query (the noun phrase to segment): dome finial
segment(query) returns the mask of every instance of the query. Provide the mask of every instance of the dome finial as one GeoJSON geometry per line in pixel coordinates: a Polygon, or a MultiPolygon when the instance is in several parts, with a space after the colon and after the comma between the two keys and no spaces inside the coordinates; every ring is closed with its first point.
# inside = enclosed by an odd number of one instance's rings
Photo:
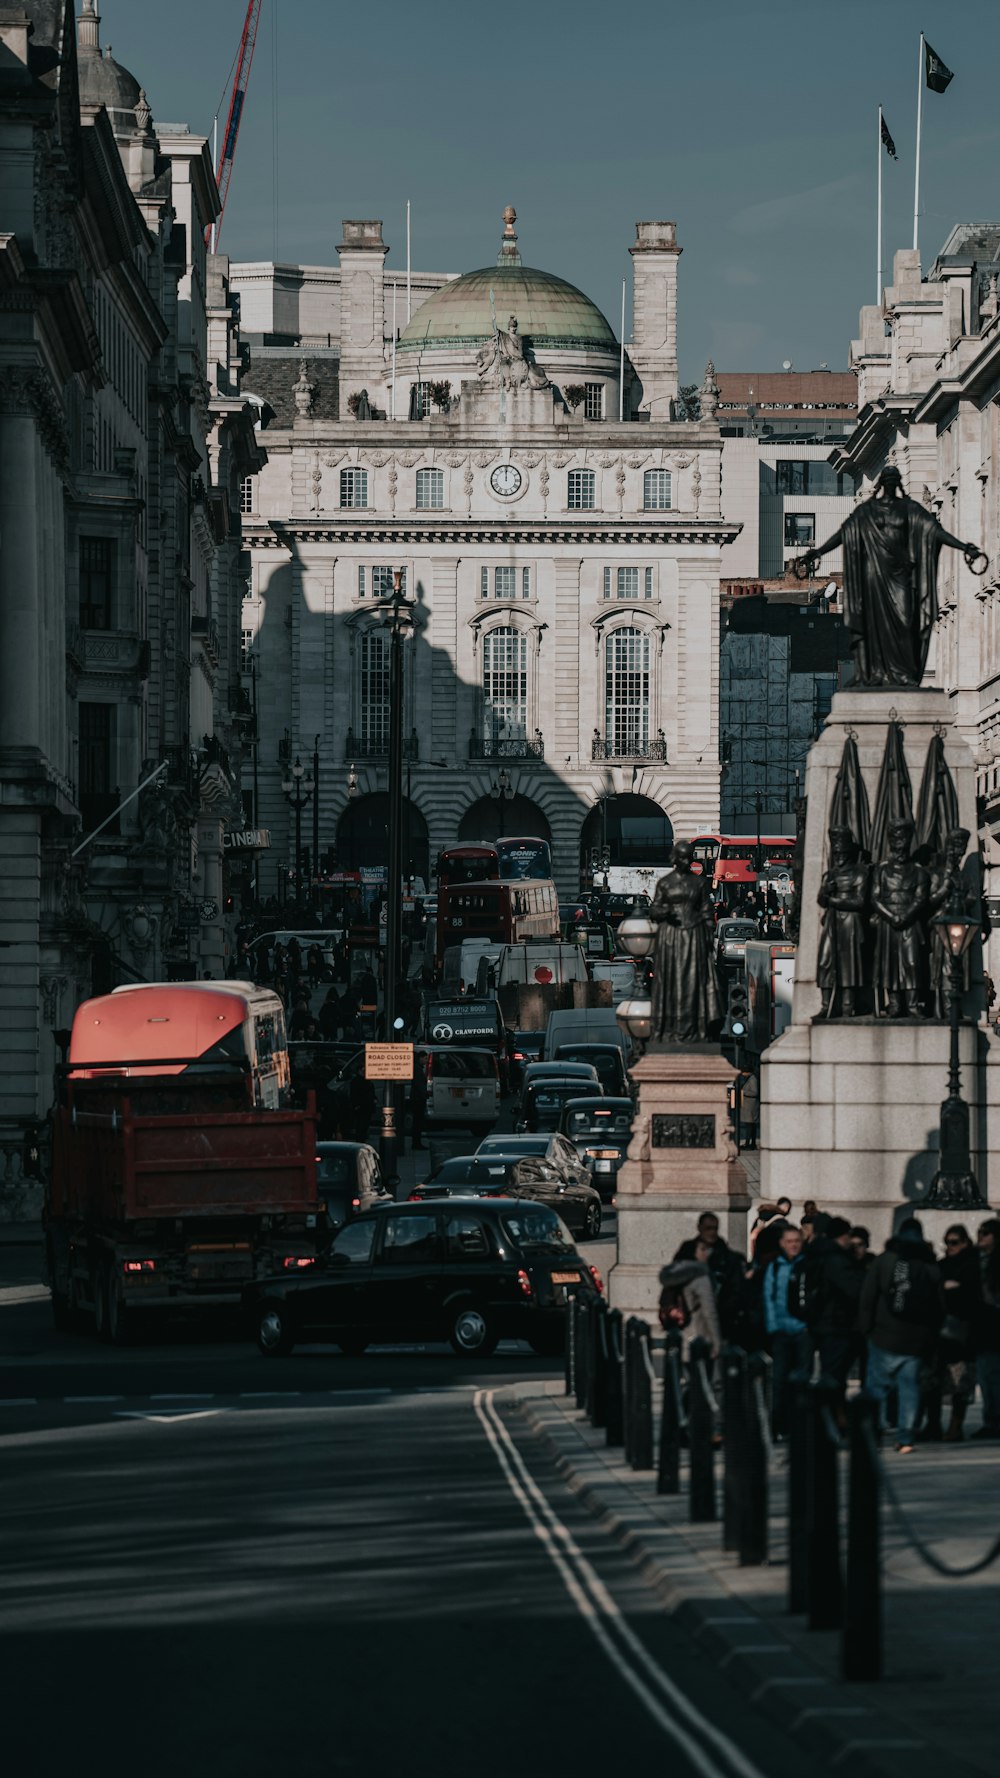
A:
{"type": "Polygon", "coordinates": [[[99,37],[100,17],[96,12],[95,0],[84,0],[83,10],[78,19],[78,47],[82,52],[99,53],[99,37]]]}
{"type": "Polygon", "coordinates": [[[517,214],[515,208],[508,204],[501,215],[505,226],[497,261],[498,266],[517,265],[522,264],[517,246],[517,234],[514,227],[517,214]]]}

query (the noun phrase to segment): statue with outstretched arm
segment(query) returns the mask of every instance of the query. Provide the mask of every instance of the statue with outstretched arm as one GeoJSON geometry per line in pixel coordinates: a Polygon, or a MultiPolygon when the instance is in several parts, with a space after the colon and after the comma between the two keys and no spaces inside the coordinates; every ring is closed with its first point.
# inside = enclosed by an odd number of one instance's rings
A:
{"type": "Polygon", "coordinates": [[[836,533],[792,563],[798,579],[814,576],[821,558],[839,545],[843,551],[843,598],[845,625],[850,633],[856,683],[870,686],[915,687],[922,681],[933,627],[938,615],[937,568],[941,548],[946,545],[962,552],[971,571],[984,574],[989,563],[981,549],[948,533],[930,511],[904,494],[899,470],[891,466],[881,472],[873,494],[850,513],[836,533]]]}

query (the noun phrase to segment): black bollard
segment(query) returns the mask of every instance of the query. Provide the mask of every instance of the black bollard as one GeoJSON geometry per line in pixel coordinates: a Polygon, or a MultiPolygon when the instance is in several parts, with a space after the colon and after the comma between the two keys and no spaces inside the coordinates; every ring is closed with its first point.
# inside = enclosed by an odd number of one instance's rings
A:
{"type": "Polygon", "coordinates": [[[880,1492],[877,1449],[878,1401],[862,1392],[849,1403],[850,1470],[849,1475],[846,1571],[841,1649],[841,1669],[844,1680],[873,1681],[882,1678],[882,1618],[880,1492]]]}
{"type": "Polygon", "coordinates": [[[708,1342],[699,1338],[692,1343],[689,1357],[690,1379],[688,1424],[690,1451],[690,1522],[713,1522],[717,1516],[713,1449],[715,1406],[711,1395],[708,1370],[711,1360],[708,1342]]]}
{"type": "Polygon", "coordinates": [[[606,1446],[611,1447],[621,1446],[624,1438],[623,1415],[623,1324],[620,1310],[614,1309],[607,1312],[604,1321],[608,1345],[607,1401],[606,1418],[606,1446]]]}
{"type": "Polygon", "coordinates": [[[623,1408],[623,1444],[625,1460],[631,1465],[635,1408],[634,1397],[635,1317],[629,1317],[624,1326],[624,1342],[622,1376],[623,1408]]]}
{"type": "Polygon", "coordinates": [[[564,1361],[564,1369],[565,1393],[567,1397],[575,1393],[575,1364],[576,1306],[575,1297],[569,1297],[565,1311],[566,1327],[564,1361]]]}
{"type": "Polygon", "coordinates": [[[589,1299],[578,1296],[575,1299],[576,1327],[575,1349],[576,1353],[575,1404],[578,1409],[585,1409],[588,1385],[589,1329],[589,1299]]]}
{"type": "Polygon", "coordinates": [[[745,1379],[745,1450],[744,1489],[739,1528],[739,1566],[757,1566],[767,1564],[768,1558],[768,1438],[764,1435],[768,1410],[766,1383],[770,1361],[765,1353],[754,1353],[749,1359],[745,1379]]]}
{"type": "Polygon", "coordinates": [[[837,1385],[821,1378],[810,1390],[811,1403],[807,1474],[809,1492],[806,1505],[807,1521],[807,1604],[808,1628],[815,1630],[839,1629],[842,1621],[842,1583],[840,1563],[838,1476],[838,1436],[832,1415],[840,1397],[837,1385]]]}
{"type": "Polygon", "coordinates": [[[592,1425],[597,1429],[605,1428],[607,1421],[609,1366],[609,1353],[606,1303],[600,1298],[592,1307],[591,1320],[593,1330],[591,1387],[590,1396],[590,1417],[592,1425]]]}
{"type": "Polygon", "coordinates": [[[805,1612],[807,1605],[807,1551],[806,1518],[809,1423],[809,1387],[807,1377],[801,1376],[792,1380],[792,1397],[788,1441],[788,1585],[787,1608],[790,1613],[800,1614],[805,1612]]]}
{"type": "Polygon", "coordinates": [[[584,1410],[593,1424],[594,1400],[597,1366],[599,1361],[597,1324],[599,1301],[588,1297],[586,1324],[586,1360],[587,1374],[584,1410]]]}
{"type": "Polygon", "coordinates": [[[675,1327],[667,1332],[665,1345],[657,1488],[657,1494],[667,1495],[680,1493],[680,1455],[683,1424],[683,1410],[681,1392],[681,1335],[675,1327]]]}
{"type": "Polygon", "coordinates": [[[654,1466],[652,1409],[654,1376],[649,1325],[639,1319],[635,1326],[633,1355],[634,1381],[634,1413],[631,1448],[631,1465],[634,1470],[650,1469],[654,1466]]]}
{"type": "Polygon", "coordinates": [[[742,1348],[728,1344],[721,1354],[724,1474],[723,1485],[723,1521],[722,1548],[728,1552],[741,1548],[741,1523],[746,1482],[747,1440],[747,1393],[746,1389],[747,1357],[742,1348]]]}

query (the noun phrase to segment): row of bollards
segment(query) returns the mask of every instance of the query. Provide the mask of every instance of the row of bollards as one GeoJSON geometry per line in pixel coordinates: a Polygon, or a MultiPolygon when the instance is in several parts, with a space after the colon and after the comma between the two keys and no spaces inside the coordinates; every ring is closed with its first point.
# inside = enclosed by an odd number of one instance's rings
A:
{"type": "MultiPolygon", "coordinates": [[[[650,1325],[589,1297],[573,1299],[568,1312],[565,1387],[596,1428],[604,1428],[607,1446],[621,1446],[632,1470],[654,1469],[658,1494],[680,1494],[682,1449],[688,1452],[689,1519],[694,1524],[717,1520],[716,1446],[723,1446],[722,1544],[744,1566],[761,1566],[769,1561],[769,1357],[728,1345],[721,1355],[717,1377],[721,1400],[716,1397],[710,1348],[703,1340],[692,1341],[684,1364],[681,1333],[669,1330],[664,1343],[659,1439],[654,1452],[654,1366],[650,1325]]],[[[839,1419],[841,1394],[830,1379],[794,1379],[788,1450],[788,1612],[805,1615],[810,1629],[841,1631],[841,1671],[848,1680],[875,1680],[882,1674],[881,1544],[876,1402],[862,1393],[848,1405],[849,1467],[845,1562],[841,1567],[839,1468],[844,1443],[839,1419]]]]}

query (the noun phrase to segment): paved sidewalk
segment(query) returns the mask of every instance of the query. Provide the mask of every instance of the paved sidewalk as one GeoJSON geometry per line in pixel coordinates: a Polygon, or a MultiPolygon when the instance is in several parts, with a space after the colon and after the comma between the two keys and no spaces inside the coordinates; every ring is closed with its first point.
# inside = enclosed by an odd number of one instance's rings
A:
{"type": "MultiPolygon", "coordinates": [[[[519,1386],[514,1392],[528,1424],[556,1455],[559,1469],[577,1494],[633,1556],[709,1659],[735,1681],[753,1705],[794,1734],[817,1767],[857,1778],[970,1778],[1000,1771],[1000,1712],[997,1700],[997,1635],[1000,1628],[1000,1561],[978,1576],[952,1582],[924,1566],[901,1534],[887,1504],[883,1518],[886,1678],[879,1684],[846,1684],[839,1677],[839,1636],[811,1631],[785,1611],[787,1526],[785,1512],[786,1473],[780,1449],[771,1470],[770,1567],[739,1569],[736,1557],[721,1552],[721,1524],[690,1525],[685,1472],[680,1497],[657,1497],[653,1471],[633,1473],[563,1393],[560,1384],[519,1386]]],[[[882,1454],[916,1531],[950,1565],[965,1565],[984,1553],[1000,1530],[1000,1444],[920,1447],[911,1458],[882,1454]]],[[[722,1453],[717,1463],[721,1512],[722,1453]]],[[[846,1466],[842,1472],[841,1499],[846,1499],[846,1466]]]]}

